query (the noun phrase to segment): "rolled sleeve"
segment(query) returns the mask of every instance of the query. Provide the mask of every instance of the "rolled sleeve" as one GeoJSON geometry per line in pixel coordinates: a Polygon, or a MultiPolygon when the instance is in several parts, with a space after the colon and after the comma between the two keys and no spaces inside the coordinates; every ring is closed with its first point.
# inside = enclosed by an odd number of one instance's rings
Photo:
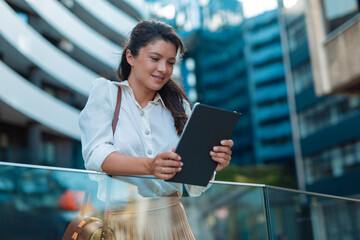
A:
{"type": "MultiPolygon", "coordinates": [[[[185,184],[185,186],[186,190],[191,197],[197,197],[201,195],[204,192],[209,189],[212,185],[213,184],[209,182],[207,186],[205,187],[193,185],[185,184]]],[[[213,177],[210,181],[216,180],[215,179],[216,172],[214,170],[214,174],[213,177]]]]}
{"type": "Polygon", "coordinates": [[[190,104],[187,100],[183,99],[183,107],[185,111],[185,113],[189,116],[191,114],[192,110],[190,104]]]}
{"type": "Polygon", "coordinates": [[[117,87],[115,86],[108,80],[100,78],[94,81],[86,104],[84,109],[81,111],[79,119],[79,125],[81,132],[82,153],[85,163],[85,167],[89,170],[102,171],[102,163],[109,154],[118,150],[113,144],[112,122],[115,109],[114,110],[117,91],[117,87]]]}

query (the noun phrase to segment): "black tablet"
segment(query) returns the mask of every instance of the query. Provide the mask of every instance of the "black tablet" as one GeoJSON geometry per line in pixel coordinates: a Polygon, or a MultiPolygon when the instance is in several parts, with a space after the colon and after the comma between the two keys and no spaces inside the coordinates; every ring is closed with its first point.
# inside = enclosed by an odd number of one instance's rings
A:
{"type": "Polygon", "coordinates": [[[240,116],[240,113],[225,110],[197,103],[194,107],[189,119],[186,124],[177,146],[175,152],[179,154],[184,164],[181,171],[168,181],[195,185],[206,186],[211,179],[212,176],[217,165],[217,162],[213,161],[210,155],[210,152],[214,146],[221,146],[220,141],[224,139],[230,139],[231,135],[240,116]]]}

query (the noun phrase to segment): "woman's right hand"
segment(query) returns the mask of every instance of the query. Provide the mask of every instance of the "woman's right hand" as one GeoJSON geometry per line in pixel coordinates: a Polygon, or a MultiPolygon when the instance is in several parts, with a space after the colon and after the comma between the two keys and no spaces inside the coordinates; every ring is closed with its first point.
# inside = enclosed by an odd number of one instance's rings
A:
{"type": "Polygon", "coordinates": [[[172,178],[177,172],[181,171],[183,164],[179,155],[176,153],[172,151],[167,151],[169,152],[163,152],[156,155],[150,162],[150,168],[152,172],[152,175],[159,179],[167,180],[172,178]]]}

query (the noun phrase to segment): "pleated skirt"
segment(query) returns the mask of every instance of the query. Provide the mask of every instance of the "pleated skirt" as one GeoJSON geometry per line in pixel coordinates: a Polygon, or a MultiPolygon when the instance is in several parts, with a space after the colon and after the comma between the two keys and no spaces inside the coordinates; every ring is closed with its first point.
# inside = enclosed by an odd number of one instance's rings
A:
{"type": "Polygon", "coordinates": [[[188,222],[183,206],[177,197],[165,197],[161,198],[145,198],[139,201],[130,202],[123,208],[109,211],[109,224],[115,234],[116,240],[193,240],[195,239],[188,222]]]}

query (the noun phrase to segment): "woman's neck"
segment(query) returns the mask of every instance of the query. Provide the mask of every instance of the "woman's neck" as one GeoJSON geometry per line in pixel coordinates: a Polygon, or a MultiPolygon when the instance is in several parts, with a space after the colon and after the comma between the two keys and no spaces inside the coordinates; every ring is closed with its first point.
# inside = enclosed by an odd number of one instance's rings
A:
{"type": "Polygon", "coordinates": [[[134,83],[130,78],[128,81],[128,82],[133,92],[135,98],[139,105],[143,108],[145,108],[149,102],[153,100],[155,96],[156,92],[156,91],[140,87],[139,85],[135,84],[134,83]]]}

